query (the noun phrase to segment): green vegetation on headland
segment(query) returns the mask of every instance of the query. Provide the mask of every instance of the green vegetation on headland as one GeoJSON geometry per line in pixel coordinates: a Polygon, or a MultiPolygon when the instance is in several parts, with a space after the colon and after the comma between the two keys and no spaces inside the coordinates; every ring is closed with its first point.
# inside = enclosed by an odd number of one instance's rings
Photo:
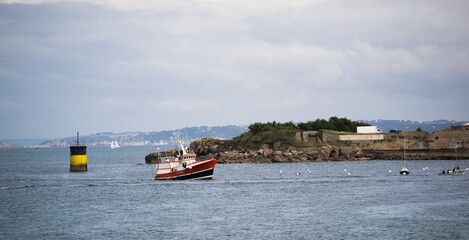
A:
{"type": "Polygon", "coordinates": [[[219,141],[222,147],[232,149],[257,149],[265,144],[270,145],[274,143],[282,143],[280,144],[296,147],[306,147],[312,145],[304,141],[301,141],[296,138],[296,133],[300,131],[319,131],[325,129],[341,132],[355,132],[358,125],[359,126],[369,126],[369,124],[355,121],[345,118],[339,118],[334,116],[329,118],[329,120],[322,119],[318,119],[304,123],[295,124],[292,122],[280,123],[275,121],[264,123],[259,122],[251,124],[248,128],[249,130],[241,135],[230,140],[219,141]]]}
{"type": "Polygon", "coordinates": [[[287,130],[306,131],[318,131],[324,129],[336,131],[349,132],[355,132],[358,126],[370,126],[369,124],[361,122],[355,121],[345,118],[339,118],[334,116],[329,118],[329,120],[321,119],[317,119],[314,121],[309,121],[305,123],[301,123],[295,124],[292,122],[281,123],[277,123],[276,121],[264,123],[259,123],[259,122],[252,124],[248,127],[249,131],[253,134],[269,131],[287,130]]]}
{"type": "Polygon", "coordinates": [[[256,133],[249,131],[245,133],[240,136],[236,137],[232,140],[220,140],[219,143],[223,148],[234,149],[257,149],[266,144],[269,145],[279,142],[285,145],[289,145],[297,147],[304,147],[308,145],[307,143],[296,140],[295,135],[298,130],[272,130],[270,131],[264,131],[256,133]]]}

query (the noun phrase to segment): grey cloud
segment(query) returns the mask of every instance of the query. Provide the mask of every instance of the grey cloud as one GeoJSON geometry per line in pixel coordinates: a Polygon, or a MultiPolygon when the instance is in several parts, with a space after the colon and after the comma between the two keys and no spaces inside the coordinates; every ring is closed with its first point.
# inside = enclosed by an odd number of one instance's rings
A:
{"type": "Polygon", "coordinates": [[[469,51],[468,45],[469,31],[463,24],[468,21],[468,5],[463,1],[453,1],[449,4],[438,1],[290,1],[273,1],[269,6],[258,2],[209,2],[183,1],[176,4],[170,1],[150,8],[132,8],[116,9],[111,6],[86,3],[0,4],[0,130],[5,137],[26,136],[64,136],[80,127],[89,132],[137,130],[147,131],[198,125],[246,124],[258,121],[302,121],[335,115],[358,119],[399,118],[426,120],[445,118],[460,120],[469,118],[469,114],[459,110],[468,101],[469,51]],[[42,128],[51,125],[55,128],[42,128]]]}

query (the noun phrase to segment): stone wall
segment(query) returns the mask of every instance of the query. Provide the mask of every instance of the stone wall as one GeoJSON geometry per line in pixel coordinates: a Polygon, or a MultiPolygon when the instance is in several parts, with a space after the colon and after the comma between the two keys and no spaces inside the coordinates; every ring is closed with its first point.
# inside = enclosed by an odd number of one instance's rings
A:
{"type": "Polygon", "coordinates": [[[382,140],[384,139],[384,135],[382,134],[353,134],[345,135],[347,134],[342,134],[340,135],[339,136],[339,141],[373,141],[382,140]]]}

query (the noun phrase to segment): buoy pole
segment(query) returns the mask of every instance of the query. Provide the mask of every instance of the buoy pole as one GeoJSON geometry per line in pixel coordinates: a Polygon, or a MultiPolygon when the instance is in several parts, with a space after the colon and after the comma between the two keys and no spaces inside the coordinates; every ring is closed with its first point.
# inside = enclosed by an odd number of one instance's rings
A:
{"type": "Polygon", "coordinates": [[[77,138],[76,145],[71,145],[70,148],[70,172],[86,172],[87,170],[87,161],[86,150],[87,146],[83,145],[80,145],[79,140],[79,132],[77,132],[77,138]]]}

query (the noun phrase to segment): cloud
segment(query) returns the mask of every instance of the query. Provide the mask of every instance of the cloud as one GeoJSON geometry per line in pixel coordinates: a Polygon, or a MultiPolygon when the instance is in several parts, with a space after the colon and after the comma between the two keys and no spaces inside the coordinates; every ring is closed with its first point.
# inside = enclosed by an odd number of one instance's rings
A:
{"type": "Polygon", "coordinates": [[[334,115],[358,119],[396,118],[411,119],[469,119],[469,114],[459,110],[469,101],[469,29],[464,25],[468,20],[468,4],[463,1],[444,3],[437,1],[302,1],[189,1],[104,1],[0,1],[4,3],[24,3],[20,4],[0,4],[0,118],[1,132],[6,136],[25,136],[33,132],[39,136],[63,136],[81,126],[89,132],[139,130],[144,131],[168,129],[178,119],[179,126],[243,124],[261,121],[302,121],[334,115]],[[57,128],[38,130],[51,124],[57,128]]]}

